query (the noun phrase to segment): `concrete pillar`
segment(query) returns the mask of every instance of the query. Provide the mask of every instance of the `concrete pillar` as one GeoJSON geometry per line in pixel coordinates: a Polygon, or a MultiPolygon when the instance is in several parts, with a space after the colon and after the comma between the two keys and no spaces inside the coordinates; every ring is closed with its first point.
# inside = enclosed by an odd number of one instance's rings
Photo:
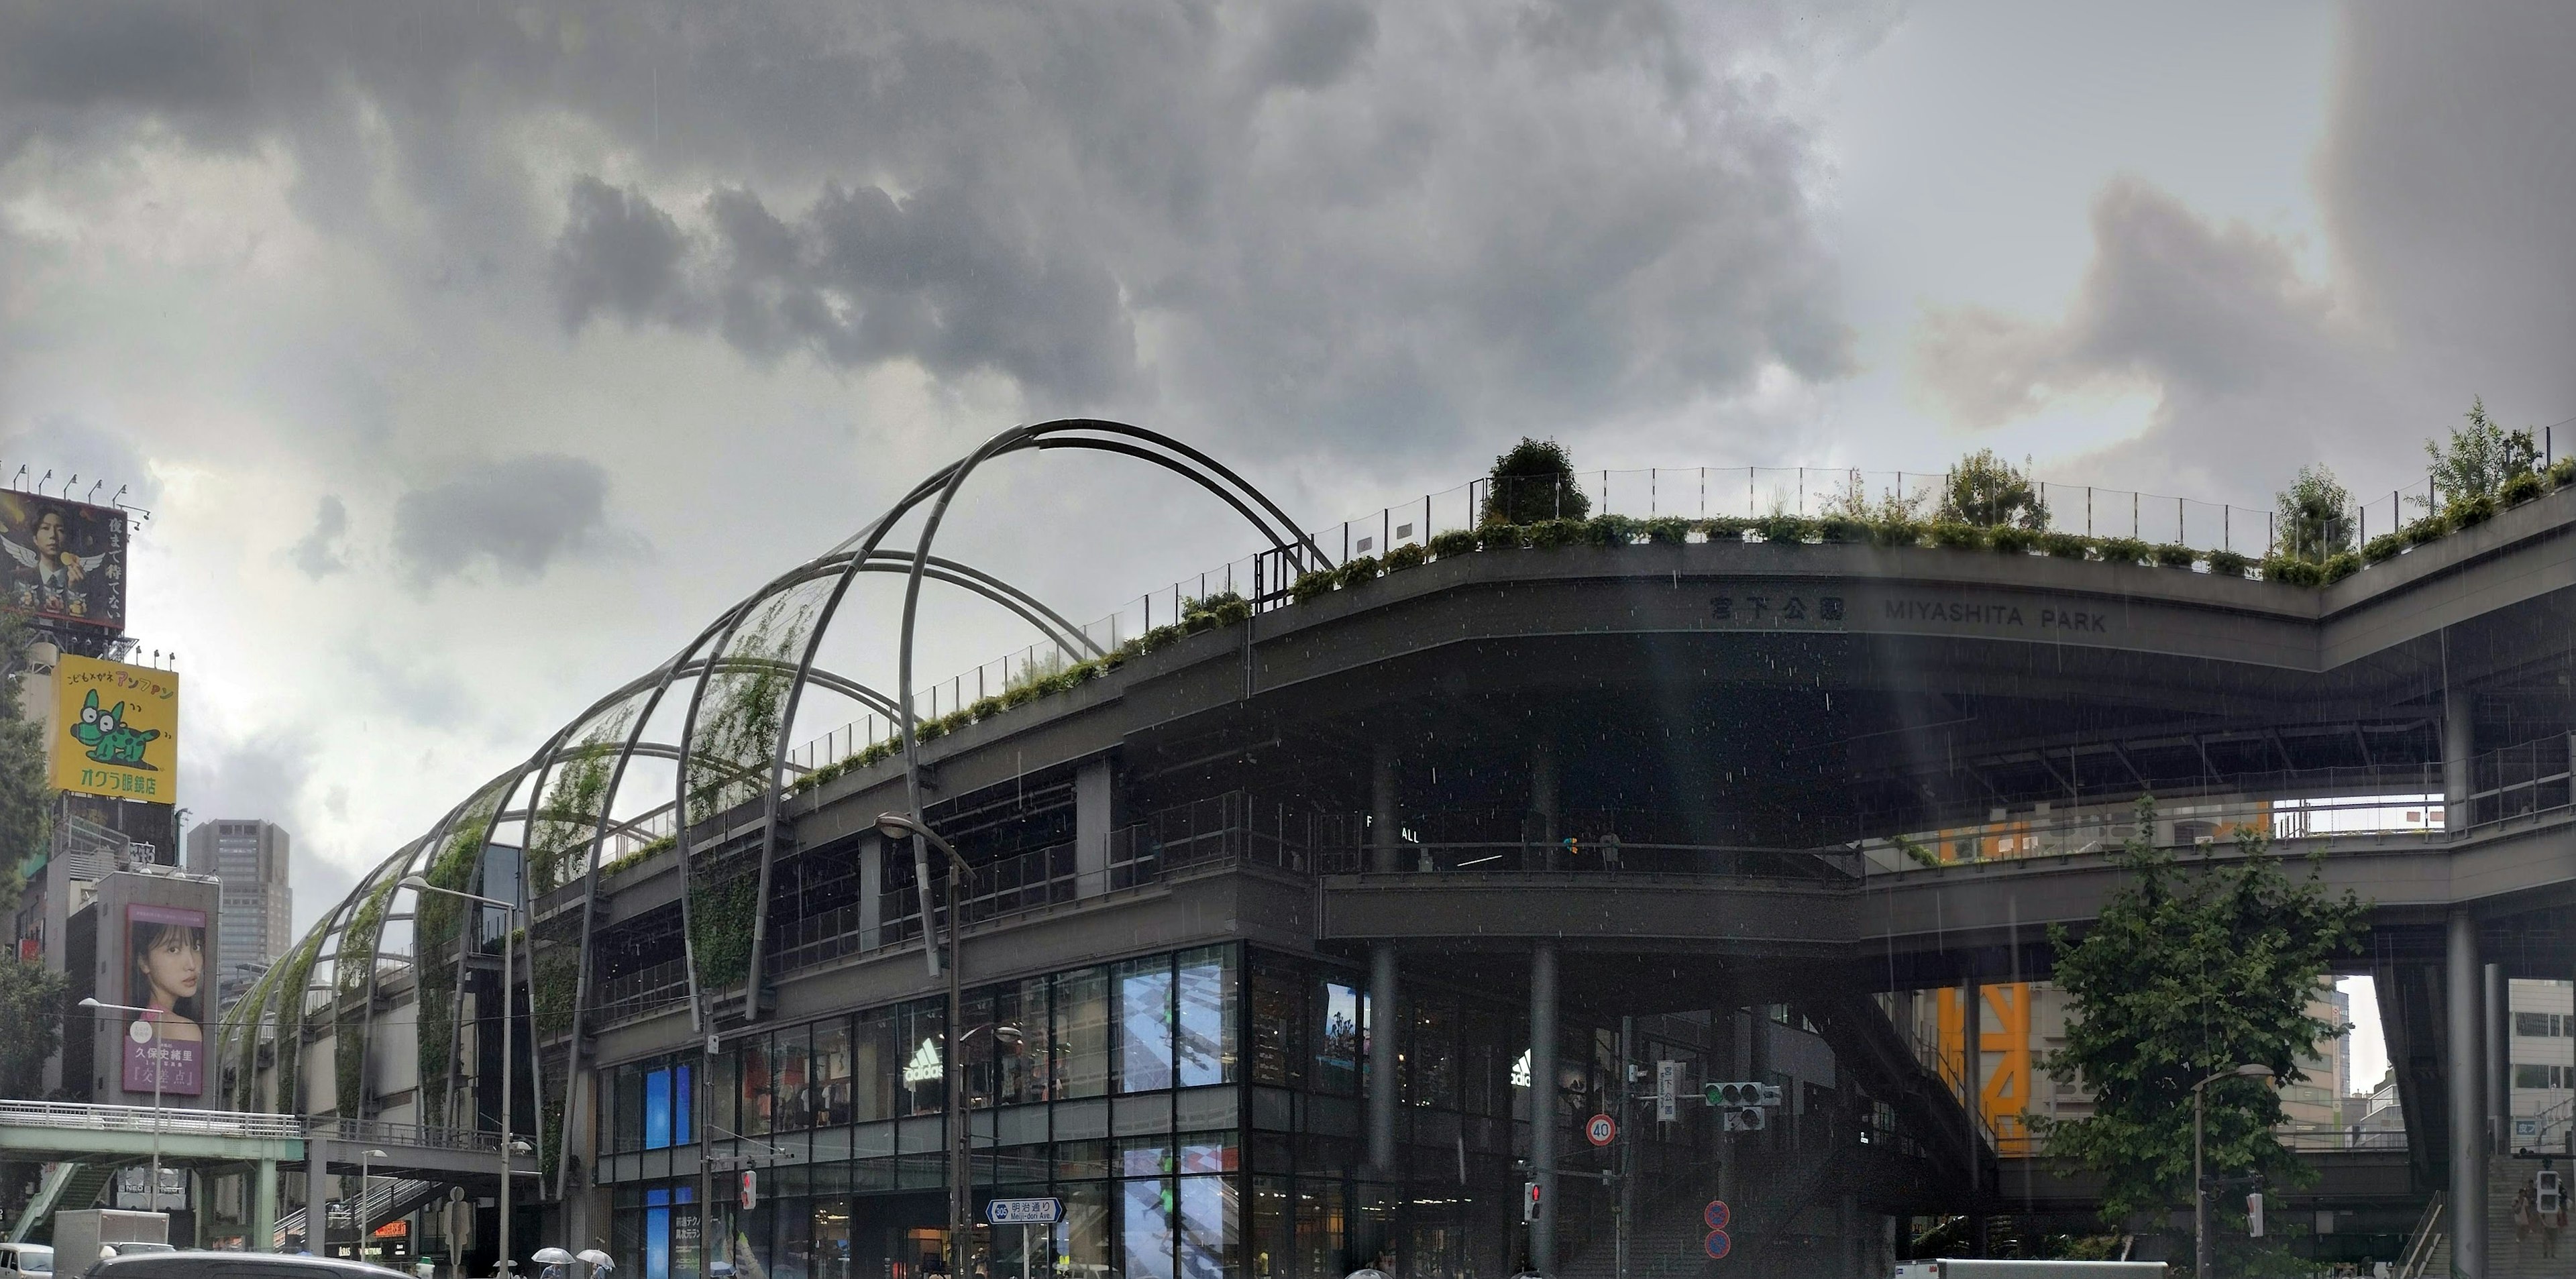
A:
{"type": "Polygon", "coordinates": [[[2484,1083],[2485,1039],[2481,1020],[2482,988],[2477,920],[2466,908],[2453,908],[2448,918],[2445,976],[2450,1188],[2454,1274],[2469,1279],[2485,1279],[2487,1272],[2487,1212],[2484,1083]]]}
{"type": "Polygon", "coordinates": [[[1401,871],[1400,819],[1398,812],[1398,769],[1396,753],[1392,745],[1382,741],[1375,745],[1373,752],[1371,788],[1371,870],[1382,873],[1401,871]]]}
{"type": "Polygon", "coordinates": [[[1532,1178],[1541,1188],[1540,1208],[1530,1227],[1530,1258],[1533,1271],[1543,1275],[1556,1273],[1555,1225],[1559,1201],[1556,1180],[1557,1142],[1558,955],[1552,943],[1539,943],[1533,951],[1531,970],[1530,1117],[1532,1178]]]}
{"type": "Polygon", "coordinates": [[[244,1244],[246,1250],[254,1252],[275,1252],[274,1236],[279,1189],[277,1164],[275,1160],[259,1160],[257,1164],[249,1211],[249,1232],[244,1244]]]}
{"type": "Polygon", "coordinates": [[[2509,1154],[2512,1147],[2510,1076],[2511,1068],[2508,1042],[2509,994],[2502,964],[2486,963],[2483,967],[2483,1031],[2485,1039],[2485,1077],[2488,1149],[2495,1154],[2509,1154]]]}
{"type": "Polygon", "coordinates": [[[1393,1180],[1396,1169],[1396,1133],[1397,1101],[1400,1086],[1398,1053],[1401,1031],[1397,954],[1391,942],[1376,942],[1371,950],[1370,1011],[1368,1058],[1370,1076],[1367,1103],[1369,1168],[1384,1179],[1393,1180]]]}
{"type": "Polygon", "coordinates": [[[2474,699],[2466,690],[2446,683],[2442,729],[2442,757],[2446,812],[2446,834],[2454,839],[2471,824],[2470,796],[2474,781],[2471,766],[2475,740],[2473,711],[2474,699]]]}
{"type": "Polygon", "coordinates": [[[1108,861],[1113,815],[1114,786],[1111,760],[1103,758],[1078,764],[1075,775],[1075,819],[1077,846],[1078,894],[1085,898],[1108,892],[1108,861]]]}
{"type": "Polygon", "coordinates": [[[1962,1045],[1961,1082],[1972,1150],[1980,1139],[1982,1092],[1982,988],[1973,976],[1963,978],[1959,993],[1962,1010],[1962,1045]]]}
{"type": "Polygon", "coordinates": [[[1540,867],[1552,871],[1564,869],[1562,851],[1559,845],[1559,784],[1556,755],[1552,741],[1542,737],[1534,742],[1531,749],[1532,794],[1531,799],[1531,826],[1538,845],[1540,867]]]}

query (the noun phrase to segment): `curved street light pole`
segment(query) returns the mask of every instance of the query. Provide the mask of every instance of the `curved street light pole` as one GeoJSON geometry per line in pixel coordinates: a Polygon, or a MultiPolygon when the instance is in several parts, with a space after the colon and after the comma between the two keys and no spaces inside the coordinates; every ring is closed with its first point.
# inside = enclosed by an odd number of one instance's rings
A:
{"type": "Polygon", "coordinates": [[[2194,1127],[2194,1273],[2205,1278],[2213,1274],[2214,1258],[2208,1227],[2208,1194],[2203,1172],[2204,1090],[2208,1084],[2224,1079],[2239,1078],[2272,1079],[2275,1073],[2266,1065],[2244,1064],[2221,1070],[2201,1080],[2192,1087],[2194,1127]]]}
{"type": "Polygon", "coordinates": [[[158,1023],[162,1015],[161,1010],[101,1002],[93,997],[86,997],[79,1002],[81,1007],[102,1011],[115,1011],[137,1014],[141,1021],[134,1023],[148,1027],[150,1049],[146,1053],[152,1063],[154,1086],[154,1118],[149,1205],[153,1211],[159,1211],[161,1178],[160,1142],[163,1123],[163,1078],[166,1062],[158,1023]]]}
{"type": "MultiPolygon", "coordinates": [[[[971,1212],[969,1123],[963,1085],[962,982],[959,963],[963,900],[973,871],[955,849],[916,816],[887,812],[876,818],[879,835],[888,840],[911,837],[917,851],[925,842],[945,854],[952,868],[952,885],[948,894],[946,1051],[942,1055],[947,1112],[950,1119],[949,1181],[949,1274],[961,1279],[970,1273],[971,1212]]],[[[919,876],[926,942],[935,920],[931,912],[927,875],[919,876]]]]}
{"type": "Polygon", "coordinates": [[[397,883],[418,893],[436,893],[504,911],[500,1008],[501,1033],[500,1130],[498,1145],[500,1181],[497,1202],[499,1255],[495,1275],[508,1275],[511,1267],[512,1165],[511,1109],[513,1086],[513,923],[519,912],[518,904],[432,884],[418,873],[406,876],[397,883]]]}

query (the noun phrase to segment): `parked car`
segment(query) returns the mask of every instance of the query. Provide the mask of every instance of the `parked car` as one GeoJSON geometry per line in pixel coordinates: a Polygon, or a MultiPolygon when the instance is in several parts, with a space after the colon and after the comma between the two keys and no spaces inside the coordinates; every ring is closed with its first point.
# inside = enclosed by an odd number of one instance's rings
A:
{"type": "Polygon", "coordinates": [[[27,1243],[0,1242],[0,1279],[14,1279],[14,1275],[31,1274],[49,1274],[53,1269],[54,1250],[49,1246],[27,1243]]]}

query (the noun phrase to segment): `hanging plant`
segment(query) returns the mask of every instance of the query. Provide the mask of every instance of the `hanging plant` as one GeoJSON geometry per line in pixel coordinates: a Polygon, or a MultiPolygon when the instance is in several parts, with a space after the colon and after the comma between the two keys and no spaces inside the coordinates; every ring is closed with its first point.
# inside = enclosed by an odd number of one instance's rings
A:
{"type": "MultiPolygon", "coordinates": [[[[338,998],[371,999],[371,975],[375,971],[382,926],[398,878],[388,875],[365,897],[342,933],[334,968],[334,984],[338,998]]],[[[336,1111],[345,1118],[363,1118],[363,1068],[370,1027],[362,1009],[334,1033],[336,1111]]]]}
{"type": "Polygon", "coordinates": [[[608,799],[608,790],[617,754],[621,749],[632,718],[631,708],[594,727],[555,768],[546,795],[530,825],[527,867],[531,896],[542,895],[577,877],[584,868],[578,864],[597,831],[598,821],[608,799]]]}
{"type": "MultiPolygon", "coordinates": [[[[464,904],[444,894],[418,894],[414,909],[417,1049],[420,1109],[427,1123],[445,1122],[446,1088],[431,1084],[448,1076],[455,1048],[456,953],[464,915],[464,904]]],[[[423,877],[436,886],[463,890],[471,881],[488,833],[492,801],[487,801],[478,810],[462,818],[433,857],[423,877]]]]}
{"type": "Polygon", "coordinates": [[[743,980],[747,974],[757,905],[757,880],[750,874],[737,874],[721,881],[693,885],[691,892],[689,934],[701,989],[710,991],[726,989],[743,980]]]}
{"type": "Polygon", "coordinates": [[[753,625],[735,637],[725,669],[711,675],[689,750],[690,774],[686,797],[686,825],[694,826],[760,796],[773,757],[799,644],[814,610],[783,597],[770,603],[753,625]]]}

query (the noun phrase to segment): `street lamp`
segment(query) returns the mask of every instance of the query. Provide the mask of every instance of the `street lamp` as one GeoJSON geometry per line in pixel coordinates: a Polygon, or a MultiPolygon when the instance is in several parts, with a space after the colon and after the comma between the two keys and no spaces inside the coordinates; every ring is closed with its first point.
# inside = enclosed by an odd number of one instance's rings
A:
{"type": "MultiPolygon", "coordinates": [[[[963,1277],[970,1272],[969,1241],[972,1229],[969,1207],[969,1139],[962,1070],[962,989],[959,962],[962,916],[960,908],[972,870],[955,848],[915,817],[886,811],[875,822],[880,836],[890,841],[909,837],[938,849],[948,857],[953,869],[946,938],[948,981],[946,1024],[948,1044],[942,1063],[951,1134],[949,1181],[950,1275],[963,1277]]],[[[934,923],[926,874],[917,874],[927,950],[936,943],[929,933],[934,923]]]]}
{"type": "Polygon", "coordinates": [[[361,1173],[358,1193],[352,1215],[357,1224],[355,1255],[359,1261],[364,1261],[371,1224],[366,1202],[371,1161],[389,1157],[380,1149],[366,1149],[361,1152],[361,1173]]]}
{"type": "Polygon", "coordinates": [[[101,1002],[93,997],[84,997],[78,1006],[95,1011],[118,1011],[139,1015],[129,1031],[139,1044],[147,1045],[147,1056],[153,1068],[155,1122],[153,1129],[150,1193],[151,1210],[160,1210],[161,1180],[160,1142],[163,1123],[163,1077],[166,1063],[164,1053],[160,1048],[157,1026],[162,1010],[101,1002]]]}
{"type": "Polygon", "coordinates": [[[495,1275],[508,1275],[511,1263],[512,1158],[514,1149],[527,1150],[526,1144],[513,1141],[509,1133],[513,1095],[513,1030],[512,1003],[514,995],[512,924],[519,910],[518,904],[432,884],[417,872],[404,877],[397,885],[421,893],[437,893],[504,911],[501,995],[500,1002],[501,1044],[500,1117],[498,1212],[499,1258],[495,1275]]]}
{"type": "Polygon", "coordinates": [[[2213,1273],[2214,1261],[2207,1223],[2208,1197],[2203,1168],[2204,1089],[2209,1083],[2232,1078],[2271,1079],[2275,1074],[2269,1066],[2249,1063],[2228,1068],[2213,1074],[2193,1085],[2194,1124],[2195,1274],[2205,1278],[2213,1273]]]}

